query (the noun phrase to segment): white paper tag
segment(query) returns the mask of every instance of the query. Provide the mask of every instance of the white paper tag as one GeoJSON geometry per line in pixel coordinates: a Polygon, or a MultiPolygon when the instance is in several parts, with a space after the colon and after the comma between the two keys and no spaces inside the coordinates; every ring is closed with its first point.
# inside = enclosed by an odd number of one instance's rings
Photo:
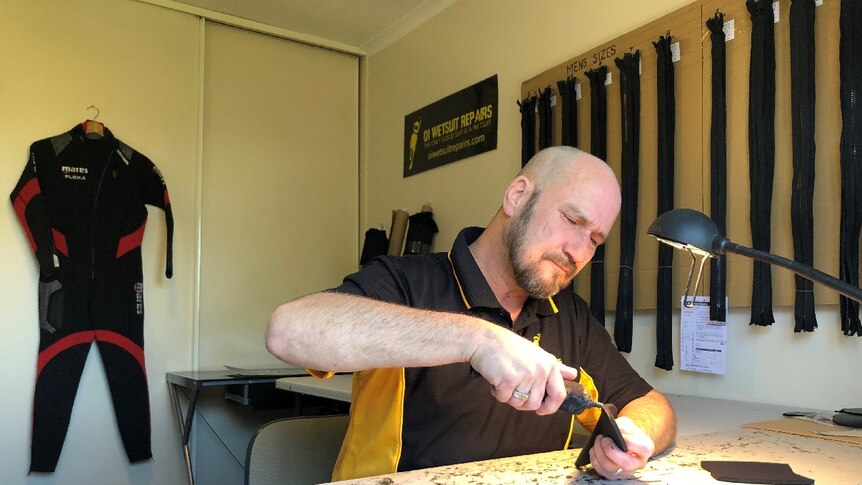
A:
{"type": "Polygon", "coordinates": [[[676,42],[670,45],[671,57],[672,62],[676,62],[680,60],[680,47],[679,42],[676,42]]]}
{"type": "Polygon", "coordinates": [[[772,7],[774,16],[774,23],[778,23],[779,22],[780,14],[779,3],[780,2],[776,1],[772,3],[772,7]]]}
{"type": "Polygon", "coordinates": [[[556,95],[552,95],[550,101],[550,106],[552,107],[556,106],[557,102],[557,99],[556,95]]]}
{"type": "Polygon", "coordinates": [[[581,99],[581,83],[579,82],[575,84],[576,101],[581,99]]]}
{"type": "Polygon", "coordinates": [[[605,82],[605,86],[608,86],[612,84],[612,73],[609,71],[606,76],[605,82]]]}
{"type": "Polygon", "coordinates": [[[825,0],[815,0],[815,6],[819,6],[823,5],[824,1],[825,0]]]}
{"type": "Polygon", "coordinates": [[[681,303],[680,334],[680,344],[681,370],[723,375],[726,371],[727,347],[727,329],[726,322],[710,321],[709,316],[709,296],[695,296],[692,308],[687,308],[681,303]]]}
{"type": "Polygon", "coordinates": [[[726,42],[734,39],[735,33],[735,19],[731,19],[723,23],[723,31],[725,35],[725,40],[726,42]]]}

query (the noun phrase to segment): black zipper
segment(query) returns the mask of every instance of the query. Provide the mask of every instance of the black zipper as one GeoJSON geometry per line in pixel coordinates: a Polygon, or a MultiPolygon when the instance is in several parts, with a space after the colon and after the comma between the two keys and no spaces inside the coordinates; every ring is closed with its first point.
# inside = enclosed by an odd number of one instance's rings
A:
{"type": "Polygon", "coordinates": [[[91,280],[95,280],[95,260],[96,238],[96,211],[98,204],[99,197],[102,184],[113,154],[113,148],[108,152],[108,157],[105,163],[97,186],[97,190],[94,198],[91,221],[91,280]]]}

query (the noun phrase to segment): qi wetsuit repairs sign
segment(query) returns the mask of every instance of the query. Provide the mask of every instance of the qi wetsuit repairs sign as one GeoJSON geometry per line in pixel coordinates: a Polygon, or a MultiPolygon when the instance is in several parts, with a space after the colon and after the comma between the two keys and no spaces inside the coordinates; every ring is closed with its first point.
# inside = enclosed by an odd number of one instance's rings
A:
{"type": "Polygon", "coordinates": [[[403,176],[406,177],[481,153],[495,149],[497,145],[497,124],[498,88],[497,75],[455,93],[410,114],[405,117],[404,138],[404,165],[403,176]]]}

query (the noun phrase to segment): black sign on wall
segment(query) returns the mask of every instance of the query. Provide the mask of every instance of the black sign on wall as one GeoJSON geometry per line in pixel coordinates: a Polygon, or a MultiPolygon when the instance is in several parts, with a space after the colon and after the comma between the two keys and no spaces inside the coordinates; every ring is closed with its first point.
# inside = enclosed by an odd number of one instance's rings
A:
{"type": "Polygon", "coordinates": [[[497,126],[498,88],[497,75],[489,78],[446,97],[405,116],[404,137],[404,161],[403,178],[484,152],[497,148],[497,126]]]}

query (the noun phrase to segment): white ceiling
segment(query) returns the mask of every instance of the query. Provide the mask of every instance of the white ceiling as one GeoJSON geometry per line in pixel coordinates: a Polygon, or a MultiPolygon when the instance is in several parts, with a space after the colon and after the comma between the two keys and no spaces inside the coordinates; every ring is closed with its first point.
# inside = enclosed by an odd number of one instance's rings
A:
{"type": "Polygon", "coordinates": [[[446,8],[458,0],[180,0],[178,2],[238,17],[352,46],[368,54],[373,54],[446,8]]]}

